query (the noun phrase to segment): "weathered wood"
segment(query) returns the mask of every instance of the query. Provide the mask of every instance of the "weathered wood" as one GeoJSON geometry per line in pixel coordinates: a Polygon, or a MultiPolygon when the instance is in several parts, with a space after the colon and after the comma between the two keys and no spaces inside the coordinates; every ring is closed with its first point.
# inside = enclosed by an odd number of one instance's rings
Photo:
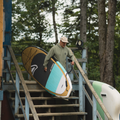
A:
{"type": "MultiPolygon", "coordinates": [[[[87,96],[89,103],[90,101],[91,106],[93,106],[93,102],[89,95],[84,86],[83,85],[84,93],[86,94],[86,98],[87,96]]],[[[98,111],[97,112],[97,113],[99,120],[103,120],[98,111]]]]}
{"type": "MultiPolygon", "coordinates": [[[[38,113],[37,115],[40,117],[55,116],[69,116],[72,115],[70,116],[77,115],[87,115],[87,113],[85,112],[64,112],[60,113],[38,113]]],[[[20,118],[24,116],[21,114],[16,114],[15,116],[19,117],[20,118]]],[[[31,117],[34,115],[30,114],[28,115],[31,117]]]]}
{"type": "Polygon", "coordinates": [[[52,116],[52,120],[54,120],[54,116],[52,116]]]}
{"type": "MultiPolygon", "coordinates": [[[[3,0],[0,0],[0,77],[2,77],[2,73],[3,59],[3,0]]],[[[0,89],[1,87],[1,78],[0,80],[0,89]]]]}
{"type": "Polygon", "coordinates": [[[77,59],[79,63],[80,61],[81,63],[84,62],[84,63],[88,61],[86,60],[88,59],[84,58],[79,59],[81,58],[77,59]]]}
{"type": "Polygon", "coordinates": [[[0,76],[0,91],[2,88],[2,76],[0,76]]]}
{"type": "Polygon", "coordinates": [[[59,105],[34,105],[35,108],[49,108],[62,107],[79,107],[79,104],[61,104],[59,105]]]}
{"type": "Polygon", "coordinates": [[[0,120],[1,120],[1,111],[2,113],[1,109],[2,105],[1,107],[1,100],[0,103],[0,120]]]}
{"type": "Polygon", "coordinates": [[[8,70],[9,70],[11,78],[13,82],[13,85],[16,91],[17,95],[18,99],[19,97],[19,102],[21,106],[21,108],[25,118],[25,120],[28,120],[24,109],[23,110],[23,105],[21,99],[20,98],[20,94],[19,96],[18,90],[14,82],[14,79],[11,72],[10,71],[10,69],[8,64],[7,62],[8,70]]]}
{"type": "Polygon", "coordinates": [[[13,60],[14,64],[16,68],[16,70],[21,81],[21,83],[23,87],[24,93],[25,91],[26,97],[27,99],[32,113],[35,120],[39,120],[38,115],[37,117],[37,113],[34,107],[33,102],[31,99],[31,97],[25,82],[22,74],[17,61],[13,52],[12,48],[9,46],[8,47],[9,51],[13,60]]]}
{"type": "MultiPolygon", "coordinates": [[[[75,61],[75,63],[80,72],[83,77],[90,90],[91,90],[92,93],[96,99],[101,107],[102,108],[108,119],[108,120],[113,120],[112,118],[108,112],[105,107],[101,100],[100,99],[96,92],[95,92],[94,88],[92,86],[86,74],[84,72],[78,61],[77,61],[76,57],[74,56],[74,61],[75,61]]],[[[72,51],[71,51],[72,52],[72,51]]],[[[74,55],[74,54],[73,55],[74,55]]]]}
{"type": "MultiPolygon", "coordinates": [[[[61,104],[53,105],[49,105],[45,104],[47,105],[34,105],[35,108],[53,108],[66,107],[79,107],[79,104],[61,104]]],[[[25,107],[24,105],[23,107],[25,107]]],[[[14,107],[14,106],[13,105],[13,107],[14,107]]]]}
{"type": "MultiPolygon", "coordinates": [[[[31,89],[27,91],[32,92],[40,92],[38,93],[44,92],[48,92],[46,90],[42,89],[43,90],[35,89],[31,89]]],[[[16,91],[14,90],[8,90],[8,92],[10,92],[11,93],[16,91]]],[[[24,92],[24,90],[19,90],[20,92],[24,92]]]]}
{"type": "MultiPolygon", "coordinates": [[[[64,100],[69,99],[79,99],[79,97],[70,97],[63,99],[65,98],[53,97],[31,97],[28,99],[35,100],[48,100],[59,99],[57,100],[62,99],[64,100]]],[[[25,97],[21,97],[21,100],[25,100],[25,97]]],[[[10,97],[11,100],[14,100],[15,98],[10,97]]]]}
{"type": "Polygon", "coordinates": [[[65,113],[61,112],[63,113],[39,113],[38,116],[64,116],[77,115],[86,115],[88,113],[82,112],[63,112],[65,113]]]}
{"type": "MultiPolygon", "coordinates": [[[[36,84],[34,85],[39,84],[34,80],[32,81],[26,80],[23,81],[28,85],[31,84],[31,85],[36,84]]],[[[9,82],[10,83],[12,83],[11,79],[9,82]]],[[[21,85],[21,80],[20,83],[21,85]]],[[[15,80],[14,82],[16,82],[15,80]]],[[[5,82],[5,84],[6,84],[6,83],[5,82]]]]}

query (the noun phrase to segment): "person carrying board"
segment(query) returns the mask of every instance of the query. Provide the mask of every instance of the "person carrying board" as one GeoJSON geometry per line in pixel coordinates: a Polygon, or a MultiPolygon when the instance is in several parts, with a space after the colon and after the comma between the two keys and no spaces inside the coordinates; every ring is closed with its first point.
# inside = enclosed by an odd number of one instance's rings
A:
{"type": "Polygon", "coordinates": [[[72,61],[71,60],[71,65],[74,65],[74,59],[73,55],[70,50],[66,45],[68,43],[68,39],[67,38],[63,36],[63,37],[60,38],[60,42],[56,44],[56,45],[52,47],[46,56],[43,64],[44,68],[44,71],[47,71],[47,65],[49,61],[50,58],[53,57],[62,64],[62,65],[66,70],[66,57],[69,57],[72,61]]]}

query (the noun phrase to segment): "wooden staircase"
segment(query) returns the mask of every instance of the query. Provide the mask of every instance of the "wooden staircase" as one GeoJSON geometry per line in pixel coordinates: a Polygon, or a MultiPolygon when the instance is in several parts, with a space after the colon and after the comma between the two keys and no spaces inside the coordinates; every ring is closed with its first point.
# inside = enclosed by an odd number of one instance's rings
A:
{"type": "Polygon", "coordinates": [[[34,81],[30,81],[24,80],[24,78],[21,70],[19,66],[13,51],[11,47],[7,45],[7,55],[8,56],[3,59],[6,60],[7,69],[6,69],[2,72],[6,74],[5,81],[2,81],[4,87],[3,92],[7,91],[7,95],[9,100],[13,115],[15,116],[15,120],[74,120],[84,120],[88,119],[89,120],[89,115],[94,118],[98,117],[102,119],[98,112],[96,112],[97,110],[96,105],[96,101],[97,101],[104,112],[106,116],[109,120],[113,120],[112,119],[110,115],[104,106],[102,102],[92,86],[90,82],[85,73],[78,62],[75,56],[74,55],[75,63],[79,71],[80,76],[78,77],[82,77],[85,81],[85,83],[91,92],[93,97],[93,102],[91,99],[89,95],[83,85],[83,81],[79,79],[79,89],[77,88],[75,92],[71,94],[69,98],[64,99],[53,96],[47,92],[42,88],[34,81]],[[94,110],[88,111],[88,115],[85,119],[85,117],[87,113],[85,112],[80,112],[79,109],[83,108],[82,100],[83,101],[82,93],[84,91],[86,98],[90,101],[88,101],[92,107],[92,108],[94,110]],[[10,68],[11,64],[11,61],[10,56],[11,56],[15,69],[16,74],[13,75],[10,68]],[[81,104],[79,104],[79,101],[81,101],[81,104]],[[93,112],[93,115],[90,113],[93,112]],[[16,82],[16,84],[15,85],[15,80],[16,82]],[[11,78],[12,82],[10,80],[11,78]],[[20,105],[21,107],[18,106],[20,105]]]}
{"type": "MultiPolygon", "coordinates": [[[[34,107],[36,110],[38,116],[40,120],[74,120],[85,120],[85,117],[87,113],[83,112],[79,112],[79,108],[78,97],[77,92],[71,93],[73,94],[69,97],[65,99],[57,97],[56,97],[52,95],[46,91],[35,81],[28,81],[26,80],[25,82],[27,86],[28,90],[29,94],[30,92],[31,100],[33,101],[34,107]]],[[[10,96],[9,98],[12,102],[12,108],[14,111],[15,101],[15,91],[13,90],[8,90],[9,96],[10,96]]],[[[20,87],[20,97],[22,101],[23,105],[24,108],[25,106],[25,97],[24,92],[21,86],[20,87]]],[[[20,106],[17,114],[15,114],[15,118],[18,118],[18,120],[24,120],[23,115],[21,111],[21,110],[20,106]]],[[[29,120],[34,120],[33,115],[30,110],[29,116],[29,120]]]]}

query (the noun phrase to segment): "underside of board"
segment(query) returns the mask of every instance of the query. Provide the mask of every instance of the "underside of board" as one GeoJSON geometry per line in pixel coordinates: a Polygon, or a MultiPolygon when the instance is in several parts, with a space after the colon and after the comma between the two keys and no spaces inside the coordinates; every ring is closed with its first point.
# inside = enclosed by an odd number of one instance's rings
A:
{"type": "Polygon", "coordinates": [[[47,68],[48,66],[48,68],[47,72],[44,71],[44,67],[43,64],[45,57],[47,54],[48,53],[44,50],[40,48],[36,47],[29,47],[24,50],[23,49],[22,56],[22,61],[24,66],[26,70],[33,78],[35,80],[46,90],[50,93],[56,96],[63,97],[68,97],[70,95],[72,88],[71,80],[70,80],[69,76],[66,71],[63,67],[59,62],[52,58],[50,59],[47,68]]]}

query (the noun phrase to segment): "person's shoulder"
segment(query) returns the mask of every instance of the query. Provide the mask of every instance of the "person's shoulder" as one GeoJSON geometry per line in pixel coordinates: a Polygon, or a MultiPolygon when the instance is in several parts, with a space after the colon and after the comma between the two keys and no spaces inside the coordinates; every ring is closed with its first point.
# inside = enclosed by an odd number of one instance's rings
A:
{"type": "Polygon", "coordinates": [[[66,51],[69,53],[71,53],[71,49],[70,48],[66,46],[66,51]]]}
{"type": "Polygon", "coordinates": [[[58,44],[55,45],[51,48],[56,49],[57,45],[58,44]]]}
{"type": "Polygon", "coordinates": [[[50,48],[53,49],[57,46],[55,45],[54,45],[50,48]]]}
{"type": "Polygon", "coordinates": [[[60,46],[58,42],[55,46],[54,44],[54,49],[58,49],[60,46]]]}
{"type": "Polygon", "coordinates": [[[71,49],[69,47],[65,46],[65,49],[69,51],[71,49]]]}
{"type": "Polygon", "coordinates": [[[49,50],[54,51],[57,49],[57,45],[53,45],[55,46],[51,46],[53,47],[49,50]]]}

